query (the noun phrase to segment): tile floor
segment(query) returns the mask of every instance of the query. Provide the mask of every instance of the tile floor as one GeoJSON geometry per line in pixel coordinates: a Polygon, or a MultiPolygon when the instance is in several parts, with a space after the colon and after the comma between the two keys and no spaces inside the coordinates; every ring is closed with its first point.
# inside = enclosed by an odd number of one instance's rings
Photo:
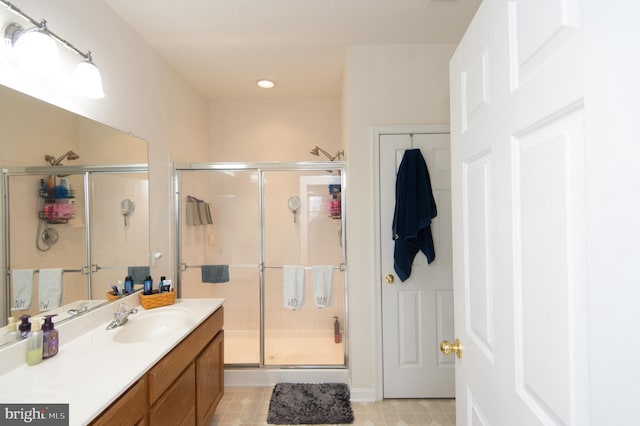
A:
{"type": "MultiPolygon", "coordinates": [[[[398,426],[412,425],[427,426],[455,426],[455,401],[451,399],[400,399],[398,400],[387,400],[371,403],[352,402],[355,420],[353,425],[370,426],[385,426],[389,425],[398,426]]],[[[267,425],[266,421],[272,387],[226,387],[224,396],[218,407],[210,426],[246,426],[267,425]]]]}

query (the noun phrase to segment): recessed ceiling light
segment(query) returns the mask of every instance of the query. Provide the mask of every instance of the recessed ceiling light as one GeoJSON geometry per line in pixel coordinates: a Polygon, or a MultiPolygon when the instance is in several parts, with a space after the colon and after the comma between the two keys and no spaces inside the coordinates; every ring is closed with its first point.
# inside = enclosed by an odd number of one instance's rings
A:
{"type": "Polygon", "coordinates": [[[275,84],[273,81],[264,79],[262,80],[257,81],[257,84],[259,87],[269,89],[267,88],[272,88],[276,85],[275,84]]]}

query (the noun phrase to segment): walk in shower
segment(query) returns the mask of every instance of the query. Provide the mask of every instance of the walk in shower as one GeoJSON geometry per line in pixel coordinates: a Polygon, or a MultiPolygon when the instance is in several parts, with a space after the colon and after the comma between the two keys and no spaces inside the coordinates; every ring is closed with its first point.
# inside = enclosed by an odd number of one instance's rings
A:
{"type": "Polygon", "coordinates": [[[225,364],[230,367],[305,368],[343,368],[347,365],[346,282],[344,215],[345,185],[344,162],[313,162],[309,163],[216,163],[177,165],[175,171],[178,247],[179,292],[181,297],[220,297],[225,299],[225,364]],[[297,273],[293,280],[297,286],[291,292],[292,273],[297,273]],[[290,304],[292,293],[299,303],[290,304]]]}
{"type": "Polygon", "coordinates": [[[8,315],[39,315],[44,311],[57,313],[56,321],[68,317],[73,310],[80,311],[92,308],[106,302],[110,286],[123,279],[132,265],[149,266],[148,185],[148,168],[146,164],[139,165],[15,167],[2,169],[4,202],[2,214],[4,225],[3,264],[6,268],[3,280],[2,311],[8,315]],[[59,309],[50,311],[38,305],[38,274],[43,269],[59,269],[63,273],[60,291],[59,309]],[[13,275],[16,270],[29,270],[35,273],[34,283],[27,293],[33,293],[24,306],[16,306],[16,281],[13,275]],[[130,209],[125,216],[123,201],[130,209]]]}

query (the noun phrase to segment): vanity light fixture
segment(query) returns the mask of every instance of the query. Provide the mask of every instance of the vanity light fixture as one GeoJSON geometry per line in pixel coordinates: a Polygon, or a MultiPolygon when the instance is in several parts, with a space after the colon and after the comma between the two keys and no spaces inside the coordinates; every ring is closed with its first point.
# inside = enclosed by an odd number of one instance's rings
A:
{"type": "Polygon", "coordinates": [[[100,72],[92,60],[91,52],[82,52],[71,43],[49,30],[45,20],[37,21],[6,0],[0,0],[0,4],[27,21],[35,27],[26,29],[16,23],[9,23],[3,29],[5,49],[13,61],[26,71],[40,75],[57,75],[60,71],[60,57],[56,41],[79,55],[82,59],[77,65],[73,74],[73,82],[79,95],[90,98],[104,98],[104,94],[100,72]]]}
{"type": "Polygon", "coordinates": [[[12,58],[20,67],[29,72],[40,75],[59,72],[60,68],[60,57],[57,45],[54,39],[50,36],[46,25],[46,21],[42,20],[37,26],[25,30],[20,24],[12,23],[6,26],[4,31],[5,41],[5,45],[8,53],[12,54],[12,58]]]}
{"type": "Polygon", "coordinates": [[[256,84],[260,87],[266,89],[274,88],[275,84],[273,81],[265,79],[261,79],[263,80],[258,80],[256,84]]]}

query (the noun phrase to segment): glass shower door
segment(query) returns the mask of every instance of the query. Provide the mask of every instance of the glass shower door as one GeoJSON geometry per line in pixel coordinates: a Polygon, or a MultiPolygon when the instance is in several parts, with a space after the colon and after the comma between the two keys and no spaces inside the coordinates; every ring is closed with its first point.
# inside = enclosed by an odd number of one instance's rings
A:
{"type": "Polygon", "coordinates": [[[129,267],[149,268],[148,172],[91,172],[89,176],[90,194],[91,264],[91,294],[94,299],[106,298],[106,294],[110,289],[110,285],[124,280],[129,271],[129,267]]]}
{"type": "Polygon", "coordinates": [[[225,332],[224,356],[225,364],[242,365],[260,365],[260,221],[258,172],[254,170],[185,170],[180,173],[179,191],[180,205],[180,254],[181,264],[180,269],[181,297],[205,297],[224,298],[225,332]]]}
{"type": "MultiPolygon", "coordinates": [[[[62,176],[34,174],[7,175],[7,204],[8,208],[7,257],[8,269],[12,271],[23,269],[34,270],[32,299],[24,301],[23,309],[12,310],[11,314],[17,316],[25,314],[36,315],[42,312],[77,301],[88,301],[88,277],[86,273],[87,257],[84,200],[84,174],[71,174],[62,176]],[[60,300],[51,301],[51,307],[44,301],[40,302],[38,291],[39,273],[43,269],[63,269],[60,300]],[[62,194],[53,188],[60,188],[62,183],[73,192],[62,194]]],[[[9,301],[12,307],[17,303],[13,286],[9,286],[9,301]]],[[[52,289],[54,295],[60,294],[52,289]]]]}
{"type": "Polygon", "coordinates": [[[264,364],[268,366],[341,366],[345,364],[345,353],[343,337],[344,311],[344,286],[343,257],[341,177],[336,170],[333,175],[323,171],[275,170],[263,172],[264,224],[264,364]]]}

